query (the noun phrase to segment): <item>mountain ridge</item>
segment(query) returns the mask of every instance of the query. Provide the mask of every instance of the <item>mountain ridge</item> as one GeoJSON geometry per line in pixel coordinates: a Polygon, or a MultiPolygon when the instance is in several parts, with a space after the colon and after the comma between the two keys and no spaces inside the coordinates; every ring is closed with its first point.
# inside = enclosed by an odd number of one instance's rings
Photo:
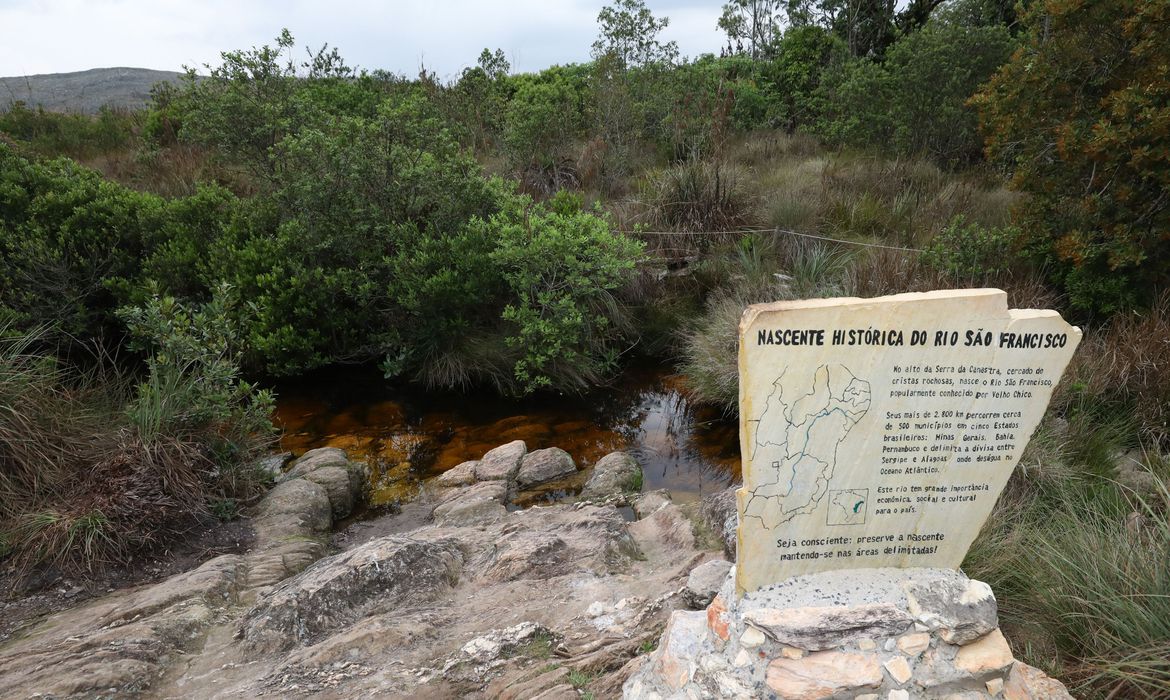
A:
{"type": "Polygon", "coordinates": [[[158,82],[175,81],[184,74],[180,72],[130,67],[105,67],[72,72],[0,77],[0,111],[8,109],[18,101],[31,108],[40,107],[48,111],[65,112],[95,113],[105,106],[128,109],[140,109],[149,102],[151,88],[158,82]]]}

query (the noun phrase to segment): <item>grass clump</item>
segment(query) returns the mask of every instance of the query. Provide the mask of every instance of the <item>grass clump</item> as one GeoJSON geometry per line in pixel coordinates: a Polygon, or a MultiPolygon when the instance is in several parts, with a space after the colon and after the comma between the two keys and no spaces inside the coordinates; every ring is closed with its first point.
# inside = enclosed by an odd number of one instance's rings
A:
{"type": "Polygon", "coordinates": [[[25,573],[44,566],[74,572],[126,561],[138,552],[178,536],[206,517],[233,518],[240,500],[252,496],[263,479],[254,464],[271,443],[270,396],[239,380],[225,338],[213,331],[214,306],[195,312],[157,300],[132,314],[166,334],[152,337],[144,378],[139,382],[105,364],[89,371],[59,359],[38,345],[43,335],[17,335],[0,326],[0,556],[25,573]]]}
{"type": "Polygon", "coordinates": [[[642,200],[647,209],[647,224],[661,230],[685,232],[714,232],[734,230],[750,223],[753,209],[752,198],[744,182],[744,175],[739,169],[717,160],[710,161],[691,158],[681,163],[647,174],[642,191],[642,200]]]}
{"type": "Polygon", "coordinates": [[[1152,489],[1138,492],[1115,479],[1119,451],[1134,441],[1133,418],[1084,403],[1065,428],[1062,420],[1051,420],[1038,434],[963,566],[968,573],[991,584],[1000,602],[1001,621],[1019,657],[1065,680],[1078,697],[1163,697],[1170,680],[1170,557],[1170,492],[1167,488],[1168,471],[1160,459],[1151,460],[1152,489]]]}

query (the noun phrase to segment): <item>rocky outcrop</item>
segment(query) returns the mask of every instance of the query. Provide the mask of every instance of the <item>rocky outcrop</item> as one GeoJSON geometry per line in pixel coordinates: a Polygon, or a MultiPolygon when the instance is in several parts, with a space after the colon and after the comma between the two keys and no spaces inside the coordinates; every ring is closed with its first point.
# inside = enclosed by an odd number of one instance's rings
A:
{"type": "Polygon", "coordinates": [[[456,540],[417,541],[406,538],[391,537],[376,540],[337,555],[320,560],[302,573],[283,582],[267,593],[246,613],[238,632],[251,652],[274,652],[313,642],[321,637],[359,620],[406,604],[435,598],[456,584],[462,571],[463,555],[456,540]]]}
{"type": "Polygon", "coordinates": [[[151,685],[178,656],[199,651],[210,629],[225,615],[263,593],[268,587],[301,571],[325,554],[327,538],[335,517],[343,517],[360,496],[362,482],[350,477],[363,471],[335,450],[313,450],[297,460],[250,514],[256,542],[248,554],[217,556],[193,570],[149,586],[116,593],[92,603],[48,618],[25,638],[8,644],[0,653],[0,685],[8,696],[130,696],[151,685]]]}
{"type": "Polygon", "coordinates": [[[594,465],[592,474],[580,495],[580,499],[602,501],[635,493],[641,489],[643,478],[641,468],[633,457],[623,452],[614,452],[605,456],[594,465]]]}
{"type": "Polygon", "coordinates": [[[997,625],[996,606],[989,587],[948,569],[871,569],[829,572],[795,578],[735,599],[733,570],[705,611],[674,611],[656,651],[640,665],[622,687],[626,698],[747,698],[768,697],[814,700],[841,697],[905,700],[912,698],[1042,698],[1056,700],[1070,697],[1060,683],[1015,660],[997,625]]]}
{"type": "Polygon", "coordinates": [[[723,585],[731,566],[731,562],[721,559],[714,559],[703,564],[692,570],[688,576],[683,596],[689,607],[693,609],[705,609],[712,601],[723,585]]]}

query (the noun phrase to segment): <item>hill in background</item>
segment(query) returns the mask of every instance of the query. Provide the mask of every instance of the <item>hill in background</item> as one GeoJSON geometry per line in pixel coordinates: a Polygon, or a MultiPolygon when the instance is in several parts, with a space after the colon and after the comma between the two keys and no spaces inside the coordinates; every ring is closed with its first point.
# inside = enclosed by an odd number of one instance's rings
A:
{"type": "Polygon", "coordinates": [[[95,113],[103,106],[137,109],[145,106],[149,98],[151,88],[156,82],[177,80],[183,73],[124,67],[92,69],[78,72],[9,77],[0,77],[0,111],[5,110],[18,100],[30,107],[40,106],[49,111],[95,113]]]}

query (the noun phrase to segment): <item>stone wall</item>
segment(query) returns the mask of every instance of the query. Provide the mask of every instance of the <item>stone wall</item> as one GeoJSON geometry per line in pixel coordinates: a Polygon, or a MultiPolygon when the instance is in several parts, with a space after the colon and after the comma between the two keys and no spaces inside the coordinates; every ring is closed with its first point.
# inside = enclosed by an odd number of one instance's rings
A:
{"type": "Polygon", "coordinates": [[[733,568],[719,593],[704,611],[674,611],[657,649],[624,685],[624,697],[651,700],[663,698],[754,698],[904,700],[915,698],[945,698],[956,700],[1003,697],[1009,700],[1070,698],[1063,685],[1015,659],[998,625],[996,600],[989,586],[948,569],[872,569],[822,573],[800,577],[755,591],[735,601],[733,568]]]}

